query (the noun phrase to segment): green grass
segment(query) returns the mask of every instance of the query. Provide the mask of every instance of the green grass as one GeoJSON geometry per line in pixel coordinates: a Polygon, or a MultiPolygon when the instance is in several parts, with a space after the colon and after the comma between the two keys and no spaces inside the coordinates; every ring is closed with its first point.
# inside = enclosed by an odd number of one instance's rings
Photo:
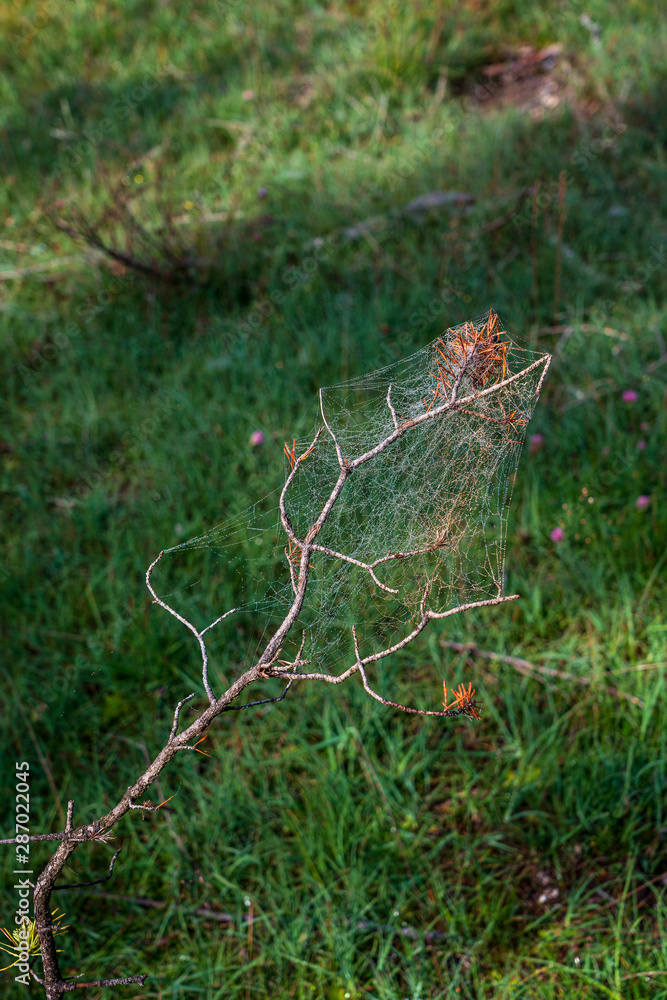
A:
{"type": "MultiPolygon", "coordinates": [[[[56,899],[72,926],[61,942],[64,974],[93,977],[150,973],[144,987],[123,995],[155,997],[432,998],[667,998],[665,880],[667,763],[665,715],[667,519],[665,513],[665,26],[657,3],[446,4],[442,13],[414,4],[229,3],[6,4],[2,12],[2,153],[8,176],[0,194],[1,269],[23,268],[85,250],[53,226],[46,214],[98,216],[125,177],[137,216],[152,233],[165,221],[161,205],[190,220],[175,227],[184,252],[207,260],[202,287],[154,282],[87,260],[0,283],[3,374],[1,446],[2,761],[3,830],[11,831],[15,759],[31,762],[31,830],[61,830],[63,807],[74,797],[76,822],[90,820],[113,803],[164,741],[176,701],[198,687],[197,650],[174,621],[150,606],[142,575],[159,550],[206,530],[282,484],[282,444],[313,426],[316,390],[399,359],[455,324],[493,306],[527,342],[556,356],[529,434],[543,434],[542,447],[522,457],[510,520],[506,589],[522,599],[430,630],[377,673],[383,695],[437,708],[440,685],[472,681],[485,705],[481,723],[407,718],[368,700],[358,684],[293,689],[283,703],[220,720],[208,736],[210,758],[178,758],[161,779],[170,817],[132,814],[115,831],[123,852],[105,889],[125,899],[66,892],[56,899]],[[511,46],[556,42],[564,48],[559,106],[538,119],[473,91],[511,46]],[[506,664],[464,658],[441,646],[441,638],[463,641],[592,680],[589,687],[558,678],[529,679],[506,664]],[[411,200],[434,189],[471,193],[475,204],[416,214],[403,211],[411,200]],[[567,183],[560,299],[554,303],[562,174],[567,183]],[[370,240],[342,238],[344,228],[377,216],[370,240]],[[490,229],[537,180],[541,187],[509,222],[490,229]],[[232,916],[222,924],[194,914],[205,903],[232,916]],[[584,11],[602,28],[599,48],[579,19],[584,11]],[[267,437],[261,449],[248,444],[255,428],[267,437]],[[162,911],[131,900],[161,900],[162,911]]],[[[231,605],[239,588],[220,561],[208,562],[197,592],[173,585],[204,614],[231,605]]],[[[214,647],[214,680],[233,676],[254,628],[248,617],[242,634],[214,647]]],[[[109,848],[77,850],[66,876],[76,882],[107,872],[109,848]]],[[[13,850],[4,848],[1,923],[14,921],[13,850]]],[[[35,844],[35,870],[50,854],[35,844]]],[[[11,997],[22,990],[5,972],[11,997]]]]}

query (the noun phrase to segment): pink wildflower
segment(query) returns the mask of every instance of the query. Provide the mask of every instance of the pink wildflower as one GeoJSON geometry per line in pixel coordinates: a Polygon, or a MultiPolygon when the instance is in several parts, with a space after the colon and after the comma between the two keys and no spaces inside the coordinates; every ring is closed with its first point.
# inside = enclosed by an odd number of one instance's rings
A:
{"type": "Polygon", "coordinates": [[[645,450],[647,446],[645,440],[641,440],[637,442],[637,448],[640,450],[645,450]]]}
{"type": "Polygon", "coordinates": [[[265,440],[263,432],[261,430],[257,430],[252,433],[250,439],[250,443],[252,447],[259,446],[263,444],[265,440]]]}
{"type": "Polygon", "coordinates": [[[622,394],[622,398],[623,402],[630,403],[637,402],[638,398],[638,393],[633,390],[625,390],[622,394]]]}
{"type": "Polygon", "coordinates": [[[564,540],[565,536],[564,530],[560,527],[557,527],[551,530],[550,536],[552,541],[556,543],[559,543],[564,540]]]}
{"type": "Polygon", "coordinates": [[[651,500],[650,495],[640,495],[636,501],[636,506],[638,510],[642,510],[646,508],[650,504],[651,500]]]}
{"type": "Polygon", "coordinates": [[[242,98],[246,101],[250,101],[254,99],[255,95],[254,91],[250,89],[242,91],[242,98]]]}
{"type": "Polygon", "coordinates": [[[544,442],[544,436],[538,433],[530,436],[529,440],[530,454],[534,454],[541,450],[541,448],[544,442]]]}

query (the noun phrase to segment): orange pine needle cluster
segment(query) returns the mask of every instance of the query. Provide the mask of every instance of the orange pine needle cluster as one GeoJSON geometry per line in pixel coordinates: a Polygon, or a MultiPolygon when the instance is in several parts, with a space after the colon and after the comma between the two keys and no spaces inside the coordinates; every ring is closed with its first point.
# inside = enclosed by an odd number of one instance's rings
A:
{"type": "Polygon", "coordinates": [[[475,389],[481,389],[490,381],[502,381],[506,375],[508,342],[499,340],[506,332],[499,329],[498,315],[491,310],[487,322],[476,328],[473,322],[466,322],[463,327],[455,331],[455,336],[448,343],[439,337],[435,350],[436,373],[428,372],[436,381],[433,398],[426,408],[430,409],[437,398],[448,399],[452,384],[464,369],[475,389]]]}
{"type": "MultiPolygon", "coordinates": [[[[502,402],[498,401],[502,410],[504,422],[508,428],[518,432],[520,427],[528,423],[528,419],[520,415],[517,409],[513,410],[510,414],[506,414],[502,402]]],[[[519,444],[522,442],[511,440],[509,444],[519,444]]]]}
{"type": "MultiPolygon", "coordinates": [[[[291,450],[286,442],[284,445],[284,452],[290,463],[291,468],[293,469],[297,460],[295,454],[295,447],[296,443],[294,438],[293,441],[291,450]]],[[[312,452],[315,446],[315,442],[313,442],[306,452],[299,457],[298,461],[303,462],[312,452]]]]}
{"type": "Polygon", "coordinates": [[[287,443],[284,444],[284,452],[290,463],[291,468],[293,468],[296,460],[295,455],[295,439],[293,440],[291,451],[287,443]]]}
{"type": "Polygon", "coordinates": [[[446,682],[443,678],[444,701],[443,706],[446,711],[454,709],[472,719],[479,720],[481,716],[473,700],[476,691],[469,682],[467,690],[461,683],[458,689],[453,692],[455,700],[449,705],[447,703],[448,695],[446,682]]]}
{"type": "Polygon", "coordinates": [[[209,757],[212,755],[203,750],[198,750],[197,748],[199,743],[203,742],[207,738],[208,734],[205,734],[202,738],[196,742],[193,747],[197,752],[206,756],[209,757]]]}
{"type": "MultiPolygon", "coordinates": [[[[289,561],[295,566],[299,564],[301,560],[301,556],[302,552],[301,547],[292,543],[291,539],[288,539],[289,552],[286,549],[286,554],[289,561]]],[[[315,568],[309,562],[309,569],[315,568]]]]}

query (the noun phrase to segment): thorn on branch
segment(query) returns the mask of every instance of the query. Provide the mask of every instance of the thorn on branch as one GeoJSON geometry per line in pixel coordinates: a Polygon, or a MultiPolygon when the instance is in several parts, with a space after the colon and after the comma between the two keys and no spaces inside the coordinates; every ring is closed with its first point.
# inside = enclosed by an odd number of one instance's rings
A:
{"type": "Polygon", "coordinates": [[[142,811],[142,820],[145,820],[144,811],[150,811],[148,812],[157,811],[174,798],[176,793],[175,793],[157,805],[155,805],[145,800],[141,804],[130,803],[128,808],[142,811]]]}

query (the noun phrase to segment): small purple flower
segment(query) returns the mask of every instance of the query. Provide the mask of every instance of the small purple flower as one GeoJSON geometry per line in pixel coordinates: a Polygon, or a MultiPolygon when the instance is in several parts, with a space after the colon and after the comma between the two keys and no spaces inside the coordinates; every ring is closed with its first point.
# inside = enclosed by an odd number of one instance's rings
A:
{"type": "Polygon", "coordinates": [[[637,443],[637,448],[640,450],[645,450],[647,446],[645,441],[640,439],[637,443]]]}
{"type": "Polygon", "coordinates": [[[251,434],[250,441],[251,446],[254,447],[261,446],[265,440],[263,432],[260,430],[256,430],[251,434]]]}
{"type": "Polygon", "coordinates": [[[530,436],[529,440],[530,454],[534,454],[541,450],[541,448],[544,442],[544,436],[538,433],[530,436]]]}
{"type": "Polygon", "coordinates": [[[649,506],[651,499],[650,495],[640,495],[636,501],[636,506],[638,510],[642,510],[649,506]]]}
{"type": "Polygon", "coordinates": [[[565,536],[564,530],[560,527],[555,527],[550,533],[551,540],[556,543],[559,543],[564,540],[565,536]]]}
{"type": "Polygon", "coordinates": [[[267,189],[264,187],[260,187],[258,190],[257,194],[258,198],[263,199],[267,197],[267,189]]]}
{"type": "Polygon", "coordinates": [[[637,402],[638,398],[638,393],[633,390],[625,390],[622,394],[622,398],[623,402],[629,403],[633,403],[637,402]]]}

